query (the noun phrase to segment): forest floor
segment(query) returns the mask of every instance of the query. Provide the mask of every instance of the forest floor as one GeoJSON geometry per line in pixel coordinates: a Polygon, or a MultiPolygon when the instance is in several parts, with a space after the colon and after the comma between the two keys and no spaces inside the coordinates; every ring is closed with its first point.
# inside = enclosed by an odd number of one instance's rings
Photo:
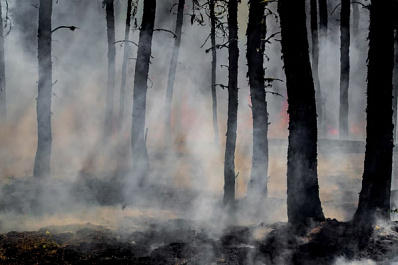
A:
{"type": "Polygon", "coordinates": [[[254,239],[252,227],[228,227],[219,238],[214,238],[205,231],[195,231],[193,224],[189,221],[181,219],[167,221],[167,225],[151,225],[149,229],[128,234],[110,230],[102,226],[97,226],[89,224],[46,227],[34,232],[11,232],[0,235],[0,264],[7,264],[336,264],[336,259],[355,260],[372,260],[380,264],[396,264],[398,256],[398,224],[390,224],[386,226],[376,228],[369,242],[361,248],[357,244],[349,224],[329,219],[325,222],[318,225],[300,237],[293,237],[288,224],[282,223],[262,227],[268,231],[262,239],[254,239]]]}
{"type": "Polygon", "coordinates": [[[120,191],[121,184],[92,180],[85,183],[75,183],[68,188],[65,182],[49,181],[37,188],[30,179],[16,179],[1,187],[0,196],[0,264],[175,264],[254,264],[340,264],[338,260],[368,262],[367,264],[398,264],[398,222],[381,223],[374,227],[368,242],[359,244],[357,229],[350,223],[329,219],[321,223],[314,223],[300,236],[295,236],[291,227],[286,223],[267,220],[261,216],[254,222],[244,220],[245,215],[254,214],[244,210],[250,208],[270,216],[276,216],[281,210],[285,213],[285,200],[268,198],[269,207],[259,210],[241,199],[237,205],[238,212],[233,218],[222,216],[220,207],[212,204],[220,198],[207,202],[198,194],[191,190],[181,191],[158,186],[131,192],[134,196],[128,201],[123,201],[120,191]],[[39,208],[36,204],[37,194],[41,195],[39,208]],[[116,220],[112,225],[105,218],[116,220]],[[227,222],[234,218],[241,222],[227,222]],[[32,226],[31,220],[36,220],[36,224],[32,226]],[[76,219],[66,219],[70,215],[76,219]],[[30,222],[30,226],[21,224],[30,222]]]}

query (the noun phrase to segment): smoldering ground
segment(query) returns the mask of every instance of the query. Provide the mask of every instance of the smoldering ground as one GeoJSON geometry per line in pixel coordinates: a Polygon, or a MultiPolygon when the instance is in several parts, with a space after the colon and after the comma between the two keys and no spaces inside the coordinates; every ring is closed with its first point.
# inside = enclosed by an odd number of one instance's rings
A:
{"type": "MultiPolygon", "coordinates": [[[[270,154],[269,178],[268,182],[269,200],[255,207],[246,202],[246,189],[250,174],[252,151],[252,122],[245,53],[248,9],[246,0],[239,5],[239,103],[236,159],[238,208],[235,217],[228,216],[222,207],[223,175],[227,104],[227,91],[217,88],[220,136],[220,147],[213,142],[210,81],[211,56],[204,51],[211,46],[209,42],[201,48],[211,29],[205,18],[205,26],[190,23],[190,17],[185,15],[179,61],[175,83],[172,115],[173,153],[165,153],[163,137],[164,108],[168,70],[174,41],[172,35],[163,31],[155,32],[149,76],[146,127],[148,148],[151,170],[145,187],[140,187],[129,167],[131,156],[130,149],[120,157],[118,146],[130,146],[131,117],[136,48],[132,44],[128,70],[125,119],[123,129],[105,143],[102,137],[105,106],[107,59],[107,46],[105,13],[100,0],[84,1],[72,1],[60,0],[53,6],[53,26],[72,25],[79,27],[77,31],[61,30],[54,33],[52,57],[54,72],[52,115],[53,128],[52,177],[39,183],[32,177],[37,137],[35,112],[37,92],[37,31],[38,1],[9,1],[9,14],[13,27],[5,41],[8,96],[8,126],[0,132],[1,176],[0,231],[4,233],[12,231],[38,231],[43,235],[71,232],[56,243],[60,245],[74,237],[81,247],[80,237],[106,234],[104,242],[122,238],[125,243],[135,242],[144,246],[133,255],[153,255],[160,259],[173,258],[172,251],[161,252],[155,250],[175,247],[183,252],[179,257],[183,259],[194,253],[206,264],[219,259],[235,262],[260,264],[274,259],[257,255],[257,249],[272,252],[262,240],[286,221],[286,163],[288,124],[285,82],[275,81],[267,90],[283,95],[267,94],[270,129],[270,154]],[[206,246],[202,252],[191,246],[193,241],[198,246],[206,246]]],[[[318,171],[322,206],[326,216],[343,221],[350,220],[356,208],[363,170],[364,144],[336,146],[322,138],[338,139],[339,59],[339,33],[336,25],[331,27],[327,45],[321,49],[320,74],[321,87],[325,101],[327,133],[319,136],[318,171]]],[[[351,48],[350,115],[351,140],[365,141],[366,46],[352,44],[351,48]]],[[[266,76],[284,80],[278,36],[266,45],[266,76]]],[[[174,1],[158,1],[155,27],[174,31],[175,15],[169,11],[174,1]]],[[[115,4],[116,22],[116,40],[124,40],[124,28],[126,1],[117,0],[115,4]]],[[[228,51],[221,48],[218,52],[217,83],[227,85],[228,69],[220,66],[228,64],[228,51]]],[[[119,42],[117,48],[115,99],[118,103],[123,47],[119,42]]],[[[367,39],[368,11],[361,8],[360,33],[357,37],[362,44],[367,39]]],[[[269,35],[279,31],[279,21],[270,15],[267,19],[269,35]]],[[[280,245],[290,256],[288,236],[282,235],[287,239],[280,245]]],[[[138,43],[138,29],[131,31],[131,39],[138,43]]],[[[192,13],[191,2],[186,2],[185,14],[192,13]]],[[[142,18],[142,5],[140,0],[137,21],[142,18]]],[[[216,41],[223,44],[226,40],[219,36],[216,41]]],[[[337,11],[330,19],[334,21],[338,19],[337,11]]],[[[116,102],[114,113],[117,120],[118,106],[116,102]]],[[[276,5],[270,3],[270,8],[276,11],[276,5]]]]}

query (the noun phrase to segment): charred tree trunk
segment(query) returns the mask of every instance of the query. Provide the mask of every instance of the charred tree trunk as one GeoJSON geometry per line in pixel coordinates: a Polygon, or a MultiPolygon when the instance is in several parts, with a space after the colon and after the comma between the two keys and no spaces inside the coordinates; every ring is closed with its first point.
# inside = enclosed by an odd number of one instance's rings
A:
{"type": "Polygon", "coordinates": [[[156,0],[144,0],[144,8],[138,48],[137,59],[135,70],[133,102],[132,129],[131,142],[132,146],[133,166],[133,170],[142,185],[149,171],[149,164],[145,138],[146,99],[147,93],[147,83],[152,45],[152,40],[155,20],[156,8],[156,0]]]}
{"type": "Polygon", "coordinates": [[[317,0],[310,0],[311,25],[312,47],[312,70],[314,82],[315,89],[316,105],[318,117],[318,128],[321,128],[323,119],[322,99],[320,87],[319,75],[318,71],[319,67],[319,46],[318,23],[318,14],[317,10],[318,8],[317,4],[317,0]]]}
{"type": "MultiPolygon", "coordinates": [[[[127,42],[125,42],[124,46],[123,63],[122,67],[121,86],[120,92],[119,107],[119,132],[121,132],[123,127],[124,119],[125,100],[126,94],[126,84],[128,60],[128,55],[130,51],[130,44],[127,42]]],[[[131,23],[132,13],[133,0],[128,0],[127,3],[127,15],[126,19],[125,36],[125,41],[129,40],[131,23]]]]}
{"type": "Polygon", "coordinates": [[[321,39],[326,40],[327,38],[328,20],[328,15],[327,0],[319,0],[319,14],[320,24],[319,22],[320,28],[320,33],[321,39]]]}
{"type": "Polygon", "coordinates": [[[264,62],[264,55],[265,45],[264,40],[266,36],[266,19],[264,15],[266,2],[259,0],[250,0],[249,19],[247,31],[247,51],[248,73],[252,106],[253,122],[253,149],[251,177],[248,187],[247,196],[250,198],[254,198],[258,201],[267,196],[268,164],[268,121],[267,104],[264,83],[264,77],[265,73],[263,64],[264,62]]]}
{"type": "Polygon", "coordinates": [[[294,1],[284,0],[278,0],[278,9],[280,16],[282,40],[282,51],[286,76],[287,92],[288,96],[289,130],[289,136],[287,174],[287,196],[288,218],[289,223],[298,226],[305,225],[308,219],[320,220],[324,220],[319,194],[319,190],[317,172],[317,123],[314,85],[311,70],[306,25],[305,4],[305,0],[298,0],[294,1]]]}
{"type": "Polygon", "coordinates": [[[225,205],[232,207],[235,199],[235,155],[237,131],[238,94],[238,59],[239,55],[238,42],[238,23],[237,19],[238,9],[238,0],[230,0],[228,4],[228,17],[229,39],[229,68],[228,91],[228,115],[226,141],[225,159],[224,172],[224,196],[223,200],[225,205]]]}
{"type": "Polygon", "coordinates": [[[5,68],[5,59],[4,42],[3,21],[2,10],[1,2],[0,4],[0,122],[1,122],[5,123],[6,121],[7,112],[6,93],[6,87],[5,68]]]}
{"type": "Polygon", "coordinates": [[[398,29],[397,24],[395,28],[394,45],[395,54],[394,57],[394,61],[393,82],[393,123],[394,127],[393,138],[394,139],[393,143],[395,144],[397,136],[397,117],[398,89],[398,29]]]}
{"type": "Polygon", "coordinates": [[[362,188],[359,198],[359,204],[356,212],[354,216],[354,221],[359,224],[359,227],[368,227],[373,225],[378,217],[389,221],[390,196],[392,173],[393,140],[392,107],[392,81],[394,50],[393,20],[395,14],[393,11],[393,0],[388,0],[384,1],[372,1],[370,8],[370,24],[369,43],[368,66],[367,107],[367,126],[366,130],[367,136],[364,169],[362,184],[362,188]]]}
{"type": "Polygon", "coordinates": [[[50,164],[52,140],[51,121],[51,110],[52,88],[52,73],[51,50],[51,43],[52,31],[51,27],[52,5],[52,0],[40,0],[39,15],[38,40],[38,73],[39,77],[38,86],[37,109],[38,142],[34,166],[34,177],[50,177],[50,164]]]}
{"type": "MultiPolygon", "coordinates": [[[[218,128],[217,107],[217,103],[216,80],[216,76],[217,58],[217,54],[216,47],[212,49],[211,84],[212,102],[213,124],[213,128],[216,146],[219,146],[219,135],[218,128]]],[[[216,45],[216,29],[215,6],[215,0],[210,0],[209,5],[210,12],[211,30],[211,47],[215,47],[216,45]]]]}
{"type": "Polygon", "coordinates": [[[183,21],[184,12],[185,0],[179,0],[178,7],[176,26],[175,32],[176,36],[173,49],[170,66],[168,78],[166,97],[165,112],[166,115],[165,120],[165,143],[170,145],[171,141],[171,108],[173,95],[174,85],[178,60],[181,41],[181,36],[183,21]]]}
{"type": "Polygon", "coordinates": [[[340,21],[341,37],[340,60],[340,101],[339,124],[339,133],[340,139],[347,139],[349,133],[348,116],[349,107],[348,94],[349,87],[350,65],[350,56],[349,52],[350,46],[350,10],[351,4],[350,0],[341,0],[341,14],[340,21]]]}
{"type": "Polygon", "coordinates": [[[104,136],[107,137],[112,134],[113,126],[113,119],[114,99],[115,77],[116,73],[115,66],[116,50],[115,45],[115,32],[114,9],[114,0],[104,0],[103,4],[105,5],[106,11],[107,32],[108,48],[108,72],[107,89],[106,98],[105,117],[105,121],[104,126],[105,132],[104,136]]]}

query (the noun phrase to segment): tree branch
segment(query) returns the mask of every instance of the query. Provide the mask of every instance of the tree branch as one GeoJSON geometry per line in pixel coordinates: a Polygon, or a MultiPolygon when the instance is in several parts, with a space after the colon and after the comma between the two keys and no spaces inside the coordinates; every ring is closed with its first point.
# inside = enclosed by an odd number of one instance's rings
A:
{"type": "Polygon", "coordinates": [[[80,28],[73,26],[60,26],[51,31],[53,33],[58,30],[64,28],[71,29],[69,30],[73,31],[80,28]]]}

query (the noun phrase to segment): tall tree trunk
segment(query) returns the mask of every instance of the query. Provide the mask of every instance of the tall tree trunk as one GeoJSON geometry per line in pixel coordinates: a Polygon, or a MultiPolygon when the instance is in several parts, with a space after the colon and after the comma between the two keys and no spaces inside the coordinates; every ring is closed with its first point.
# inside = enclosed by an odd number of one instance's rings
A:
{"type": "Polygon", "coordinates": [[[213,128],[216,146],[219,146],[219,137],[217,111],[217,102],[216,81],[216,77],[217,57],[217,53],[216,48],[214,48],[216,45],[216,29],[215,6],[215,0],[210,0],[209,5],[210,12],[211,28],[211,47],[213,47],[212,51],[211,76],[211,84],[212,102],[213,124],[213,128]]]}
{"type": "Polygon", "coordinates": [[[108,72],[107,89],[106,98],[105,117],[105,121],[104,126],[105,132],[104,136],[107,137],[112,134],[113,126],[113,118],[114,100],[115,78],[115,59],[116,55],[115,38],[115,31],[114,8],[114,0],[104,0],[103,4],[105,4],[106,12],[107,31],[108,47],[108,72]]]}
{"type": "Polygon", "coordinates": [[[282,40],[282,51],[286,76],[287,92],[288,96],[289,130],[289,137],[287,171],[287,197],[288,219],[289,223],[299,226],[306,224],[307,219],[324,220],[319,194],[319,190],[317,172],[317,123],[314,85],[311,70],[306,25],[305,4],[305,0],[278,0],[278,9],[280,16],[282,40]]]}
{"type": "Polygon", "coordinates": [[[325,41],[327,37],[328,23],[328,15],[327,0],[319,0],[319,14],[320,24],[319,22],[320,28],[321,39],[325,39],[325,41]]]}
{"type": "Polygon", "coordinates": [[[238,9],[238,0],[230,0],[228,3],[228,17],[229,39],[229,68],[228,91],[228,115],[226,141],[225,159],[224,172],[224,196],[223,200],[225,205],[232,207],[235,199],[235,155],[237,131],[238,94],[238,59],[239,55],[238,42],[238,23],[237,19],[238,9]]]}
{"type": "Polygon", "coordinates": [[[34,177],[50,177],[50,172],[51,144],[52,144],[51,117],[52,80],[51,44],[52,31],[51,26],[52,4],[52,0],[40,0],[39,15],[38,40],[38,73],[39,77],[38,86],[37,109],[38,142],[34,166],[34,177]]]}
{"type": "Polygon", "coordinates": [[[248,28],[247,29],[247,51],[248,73],[252,106],[253,122],[253,149],[251,177],[248,187],[247,196],[250,198],[254,198],[258,201],[267,196],[268,164],[268,140],[267,136],[268,130],[268,121],[267,104],[264,83],[264,77],[265,73],[263,64],[264,62],[264,55],[265,45],[264,40],[266,36],[266,18],[264,15],[266,2],[261,0],[252,0],[250,3],[248,28]]]}
{"type": "Polygon", "coordinates": [[[393,82],[393,123],[394,127],[393,138],[394,139],[393,143],[395,144],[397,136],[397,118],[398,88],[398,28],[396,25],[395,29],[394,44],[395,55],[394,56],[394,61],[393,82]]]}
{"type": "Polygon", "coordinates": [[[145,138],[146,97],[147,95],[147,83],[152,45],[152,40],[155,20],[156,8],[156,0],[144,0],[144,8],[142,22],[138,47],[137,60],[135,68],[134,91],[133,98],[132,132],[131,138],[133,162],[133,170],[142,185],[149,171],[149,164],[145,138]]]}
{"type": "Polygon", "coordinates": [[[390,196],[392,173],[393,140],[392,107],[392,78],[394,58],[394,48],[393,19],[395,14],[393,11],[393,0],[387,0],[385,1],[372,1],[370,8],[370,25],[369,42],[368,65],[367,108],[366,148],[362,186],[359,198],[359,202],[357,210],[354,216],[354,221],[359,224],[359,227],[368,227],[374,224],[378,217],[389,221],[390,196]]]}
{"type": "Polygon", "coordinates": [[[340,60],[340,101],[339,124],[339,133],[340,139],[347,139],[349,133],[348,116],[349,107],[348,94],[349,87],[350,65],[350,56],[349,52],[350,46],[350,10],[351,4],[350,0],[341,0],[341,14],[340,21],[341,37],[340,60]]]}
{"type": "Polygon", "coordinates": [[[171,108],[173,95],[174,85],[178,60],[181,41],[181,36],[183,21],[183,15],[185,3],[185,0],[179,0],[178,7],[176,26],[175,32],[176,36],[173,49],[170,66],[168,78],[166,97],[165,112],[166,115],[165,120],[165,143],[170,145],[171,141],[171,108]]]}
{"type": "Polygon", "coordinates": [[[3,21],[2,10],[1,2],[0,5],[0,122],[1,122],[5,123],[7,114],[6,97],[6,86],[5,67],[5,59],[4,42],[3,21]]]}
{"type": "Polygon", "coordinates": [[[318,118],[318,128],[321,128],[323,119],[322,99],[320,87],[320,83],[318,70],[319,60],[319,46],[318,23],[318,14],[317,10],[318,8],[317,4],[317,0],[310,0],[311,27],[312,45],[312,70],[314,81],[315,91],[316,103],[318,118]]]}
{"type": "MultiPolygon", "coordinates": [[[[119,132],[121,132],[123,128],[124,120],[125,99],[126,95],[126,77],[128,62],[129,60],[128,55],[130,51],[130,44],[127,42],[125,42],[124,45],[123,63],[122,67],[121,86],[120,92],[119,107],[119,122],[118,126],[119,128],[119,132]]],[[[127,15],[126,19],[125,36],[125,41],[129,40],[131,23],[132,13],[133,0],[128,0],[127,3],[127,15]]]]}

